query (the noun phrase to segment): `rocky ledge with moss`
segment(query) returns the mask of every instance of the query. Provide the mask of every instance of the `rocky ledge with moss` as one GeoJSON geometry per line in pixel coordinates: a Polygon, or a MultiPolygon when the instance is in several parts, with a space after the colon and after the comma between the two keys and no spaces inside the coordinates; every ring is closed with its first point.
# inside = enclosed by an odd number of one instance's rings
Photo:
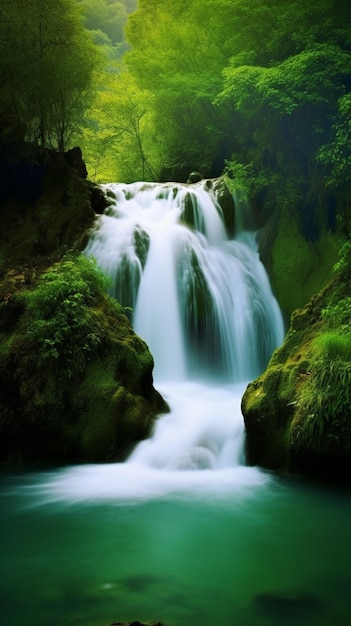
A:
{"type": "Polygon", "coordinates": [[[19,142],[0,145],[1,196],[0,275],[0,456],[1,462],[105,461],[123,459],[135,442],[148,436],[156,415],[169,409],[153,386],[153,360],[146,344],[134,333],[122,307],[107,295],[106,280],[95,264],[80,253],[87,233],[94,223],[96,213],[103,210],[103,200],[97,188],[86,180],[86,171],[78,148],[63,155],[19,142]]]}
{"type": "Polygon", "coordinates": [[[350,279],[350,243],[344,245],[344,260],[339,264],[342,268],[332,281],[321,291],[311,299],[305,307],[293,313],[289,330],[282,346],[275,351],[265,372],[248,386],[242,400],[242,407],[247,433],[247,455],[249,463],[280,471],[328,478],[340,482],[351,482],[351,330],[349,325],[351,310],[350,279]]]}

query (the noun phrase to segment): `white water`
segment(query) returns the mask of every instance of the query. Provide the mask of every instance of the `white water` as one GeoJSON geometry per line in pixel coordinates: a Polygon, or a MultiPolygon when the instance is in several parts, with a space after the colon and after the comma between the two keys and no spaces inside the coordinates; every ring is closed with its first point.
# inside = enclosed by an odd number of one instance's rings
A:
{"type": "Polygon", "coordinates": [[[267,275],[259,260],[254,232],[240,232],[234,241],[228,239],[221,209],[211,191],[202,183],[190,185],[135,183],[131,185],[115,184],[105,185],[104,189],[112,201],[107,213],[99,218],[98,227],[92,235],[85,252],[95,257],[101,267],[111,275],[113,285],[111,292],[122,304],[133,308],[133,325],[136,331],[148,344],[155,360],[155,379],[168,381],[196,379],[206,379],[232,383],[252,379],[263,370],[274,349],[283,339],[283,324],[278,305],[272,294],[267,275]],[[184,211],[191,215],[191,226],[184,224],[184,211]]]}
{"type": "Polygon", "coordinates": [[[273,351],[283,339],[283,323],[278,305],[272,293],[266,273],[259,260],[253,232],[239,232],[234,240],[228,239],[221,209],[211,191],[203,182],[192,185],[135,183],[131,185],[116,184],[104,185],[104,191],[112,201],[105,215],[100,217],[84,254],[96,257],[100,266],[110,274],[113,284],[111,292],[122,304],[133,309],[132,322],[136,332],[147,342],[155,360],[155,385],[169,403],[171,412],[157,420],[152,437],[138,445],[126,463],[65,469],[51,476],[43,488],[46,497],[57,499],[114,498],[120,500],[146,499],[169,495],[219,494],[234,490],[245,491],[269,479],[266,474],[244,465],[244,430],[240,401],[247,381],[257,376],[265,367],[273,351]],[[185,225],[184,208],[190,207],[191,225],[185,225]]]}

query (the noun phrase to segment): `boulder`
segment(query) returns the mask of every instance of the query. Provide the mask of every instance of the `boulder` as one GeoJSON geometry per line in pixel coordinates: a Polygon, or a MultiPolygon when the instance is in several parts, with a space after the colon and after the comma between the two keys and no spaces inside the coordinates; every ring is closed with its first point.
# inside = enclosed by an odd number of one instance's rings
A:
{"type": "Polygon", "coordinates": [[[246,452],[248,463],[283,472],[303,474],[340,482],[351,482],[351,405],[350,398],[351,378],[351,343],[345,331],[333,325],[333,306],[345,307],[348,312],[350,274],[339,274],[320,292],[311,299],[303,309],[296,310],[292,316],[289,330],[282,346],[275,351],[265,372],[248,386],[242,398],[242,408],[246,429],[246,452]]]}
{"type": "Polygon", "coordinates": [[[226,183],[224,178],[220,177],[212,180],[212,190],[215,197],[223,212],[224,220],[226,226],[227,232],[229,237],[233,237],[235,233],[235,205],[233,196],[228,187],[226,183]]]}

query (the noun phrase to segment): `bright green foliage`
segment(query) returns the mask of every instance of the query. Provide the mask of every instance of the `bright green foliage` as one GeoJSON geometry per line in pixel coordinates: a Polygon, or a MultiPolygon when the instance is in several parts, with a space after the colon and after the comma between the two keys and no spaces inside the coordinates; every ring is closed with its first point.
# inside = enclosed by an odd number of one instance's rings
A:
{"type": "Polygon", "coordinates": [[[68,379],[73,375],[83,371],[89,359],[89,353],[96,349],[103,341],[104,332],[92,308],[97,297],[101,296],[106,290],[108,280],[93,260],[80,255],[69,257],[54,266],[42,275],[38,286],[31,292],[27,293],[27,306],[30,318],[28,336],[36,353],[38,366],[44,368],[54,367],[56,361],[60,363],[61,374],[66,375],[68,379]]]}
{"type": "MultiPolygon", "coordinates": [[[[280,201],[286,205],[300,203],[306,206],[312,197],[317,203],[326,203],[326,194],[321,194],[325,173],[317,157],[323,146],[329,139],[332,121],[337,109],[337,101],[342,94],[351,71],[351,60],[349,52],[336,45],[316,42],[313,46],[280,62],[267,67],[257,66],[237,66],[235,60],[224,72],[225,86],[220,99],[232,103],[237,125],[241,129],[233,160],[246,162],[253,174],[249,182],[249,192],[253,193],[261,188],[272,189],[272,202],[280,201]]],[[[313,233],[306,232],[308,236],[314,237],[313,233]]]]}
{"type": "Polygon", "coordinates": [[[338,110],[334,118],[334,123],[332,127],[333,140],[329,143],[321,147],[319,154],[319,158],[321,162],[329,166],[329,171],[327,179],[327,184],[330,188],[335,189],[341,193],[348,194],[348,190],[351,182],[351,94],[347,93],[341,97],[338,102],[338,110]]]}
{"type": "Polygon", "coordinates": [[[323,326],[315,337],[310,348],[309,361],[309,366],[310,375],[299,391],[298,396],[297,407],[304,415],[304,419],[299,428],[299,436],[303,441],[307,441],[312,437],[324,437],[338,439],[338,432],[348,424],[351,407],[351,330],[350,326],[351,296],[340,297],[338,291],[328,299],[328,304],[322,311],[323,326]]]}
{"type": "Polygon", "coordinates": [[[326,331],[317,336],[313,344],[313,355],[310,362],[310,379],[302,388],[298,398],[298,405],[304,413],[305,417],[300,429],[300,437],[307,441],[314,437],[321,437],[328,432],[329,437],[336,437],[340,421],[345,421],[351,410],[351,335],[350,330],[347,335],[334,331],[326,331]]]}
{"type": "Polygon", "coordinates": [[[82,28],[81,19],[77,4],[70,0],[2,0],[0,11],[0,110],[3,114],[15,116],[27,125],[27,138],[38,144],[56,148],[62,151],[66,148],[73,132],[80,123],[90,95],[93,71],[100,57],[98,50],[92,43],[90,35],[82,28]]]}
{"type": "Polygon", "coordinates": [[[126,32],[131,48],[126,55],[126,63],[138,86],[152,93],[155,124],[158,147],[164,168],[170,174],[177,169],[189,173],[191,169],[201,167],[204,171],[209,170],[216,154],[222,122],[212,101],[221,86],[221,71],[225,58],[218,41],[212,36],[210,16],[203,13],[203,7],[200,3],[174,2],[156,3],[140,2],[138,11],[129,18],[126,32]]]}
{"type": "MultiPolygon", "coordinates": [[[[130,47],[124,58],[127,70],[123,70],[123,85],[130,83],[134,100],[144,100],[146,111],[139,129],[145,161],[151,168],[144,167],[146,178],[176,176],[184,180],[191,169],[199,169],[205,176],[221,174],[226,160],[228,175],[240,176],[239,184],[252,196],[265,189],[267,206],[296,206],[301,213],[302,229],[311,241],[318,239],[318,233],[311,224],[318,211],[328,211],[329,198],[326,183],[330,180],[330,190],[348,169],[342,155],[348,155],[349,76],[350,72],[351,18],[348,4],[342,0],[324,0],[313,4],[300,0],[234,0],[152,1],[140,0],[137,11],[129,16],[125,33],[130,47]]],[[[105,126],[107,134],[122,148],[116,155],[116,169],[130,181],[140,177],[140,144],[129,142],[130,131],[123,123],[105,126]],[[131,154],[134,150],[139,156],[134,162],[131,154]]],[[[123,121],[125,114],[120,106],[121,92],[117,87],[114,119],[123,121]]],[[[100,135],[105,123],[102,115],[97,114],[100,135]]],[[[107,110],[111,111],[114,99],[111,91],[107,110]]],[[[101,95],[93,112],[101,110],[101,95]]]]}
{"type": "Polygon", "coordinates": [[[304,411],[305,417],[299,436],[304,440],[308,441],[314,437],[321,438],[329,429],[329,436],[333,437],[333,429],[338,430],[339,421],[349,415],[351,408],[351,362],[338,357],[333,360],[326,359],[320,360],[314,364],[310,385],[305,385],[299,398],[299,402],[304,411]]]}
{"type": "Polygon", "coordinates": [[[314,344],[320,359],[321,358],[327,361],[332,361],[336,359],[342,359],[345,361],[351,361],[351,335],[349,330],[348,334],[340,334],[340,332],[334,331],[328,331],[317,337],[314,344]]]}
{"type": "Polygon", "coordinates": [[[339,258],[337,262],[334,266],[334,270],[337,271],[345,270],[350,269],[351,265],[351,243],[348,239],[342,246],[339,251],[339,258]]]}
{"type": "Polygon", "coordinates": [[[152,114],[152,99],[150,93],[137,88],[132,78],[122,71],[117,66],[113,72],[103,74],[99,89],[94,103],[86,115],[86,121],[87,125],[82,144],[90,175],[100,182],[107,180],[117,180],[128,182],[135,180],[156,179],[157,173],[159,144],[155,135],[152,114]]]}
{"type": "Polygon", "coordinates": [[[351,331],[350,323],[351,315],[351,295],[346,297],[333,299],[329,302],[327,307],[322,312],[323,318],[327,321],[329,328],[336,329],[340,335],[340,333],[348,335],[351,331]]]}

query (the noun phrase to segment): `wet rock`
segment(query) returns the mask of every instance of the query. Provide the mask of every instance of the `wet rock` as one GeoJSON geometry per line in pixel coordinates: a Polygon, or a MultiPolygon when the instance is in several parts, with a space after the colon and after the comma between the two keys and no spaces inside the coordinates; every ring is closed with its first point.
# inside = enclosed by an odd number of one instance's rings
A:
{"type": "Polygon", "coordinates": [[[233,197],[226,184],[224,178],[218,178],[213,180],[212,190],[215,197],[222,210],[225,224],[227,231],[229,237],[233,237],[235,233],[235,206],[233,197]]]}
{"type": "Polygon", "coordinates": [[[182,206],[179,218],[180,223],[185,225],[193,229],[201,230],[200,225],[200,219],[201,215],[198,210],[197,205],[196,194],[188,192],[185,196],[182,203],[182,206]]]}
{"type": "Polygon", "coordinates": [[[187,181],[188,184],[195,183],[201,181],[203,177],[201,173],[197,171],[194,171],[190,173],[187,181]]]}
{"type": "MultiPolygon", "coordinates": [[[[88,183],[88,186],[90,198],[90,202],[93,209],[96,214],[103,214],[110,202],[99,186],[92,183],[88,183]]],[[[112,191],[110,196],[112,198],[112,191]]]]}
{"type": "Polygon", "coordinates": [[[65,160],[70,167],[74,169],[81,178],[85,179],[88,173],[84,162],[82,156],[82,152],[80,147],[74,147],[66,152],[64,155],[65,160]]]}

